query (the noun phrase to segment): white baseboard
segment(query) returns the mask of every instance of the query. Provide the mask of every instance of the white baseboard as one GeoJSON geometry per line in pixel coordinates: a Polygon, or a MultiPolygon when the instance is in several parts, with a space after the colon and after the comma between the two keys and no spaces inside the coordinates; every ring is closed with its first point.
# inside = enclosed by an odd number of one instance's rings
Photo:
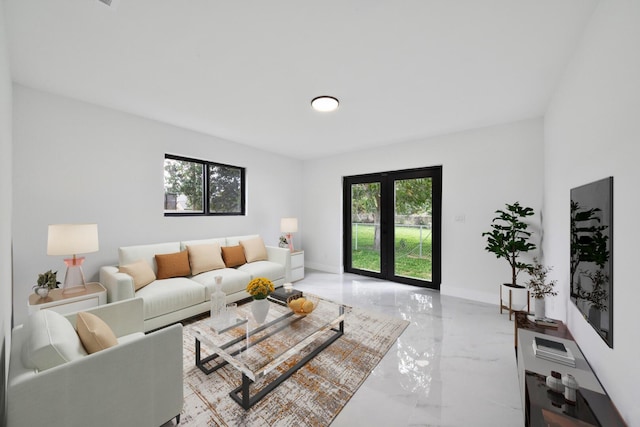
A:
{"type": "Polygon", "coordinates": [[[324,272],[335,274],[343,274],[343,267],[341,266],[337,267],[333,265],[327,265],[310,261],[305,260],[305,268],[307,268],[324,272]]]}

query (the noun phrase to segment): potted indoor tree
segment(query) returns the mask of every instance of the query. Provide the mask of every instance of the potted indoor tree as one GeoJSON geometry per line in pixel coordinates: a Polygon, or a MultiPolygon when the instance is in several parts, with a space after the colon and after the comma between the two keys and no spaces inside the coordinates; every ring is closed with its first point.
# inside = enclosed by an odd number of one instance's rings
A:
{"type": "Polygon", "coordinates": [[[534,298],[534,314],[536,320],[541,320],[545,318],[545,297],[548,295],[554,296],[558,294],[554,289],[556,282],[556,280],[547,281],[547,274],[552,270],[552,267],[546,267],[539,262],[534,256],[533,265],[528,268],[528,271],[530,278],[527,284],[532,297],[534,298]]]}
{"type": "Polygon", "coordinates": [[[512,307],[528,307],[529,302],[525,292],[514,292],[518,290],[524,290],[525,286],[517,285],[517,279],[520,272],[530,269],[531,265],[521,260],[520,256],[525,253],[536,249],[536,245],[529,241],[532,233],[528,231],[528,224],[523,220],[527,217],[534,215],[534,210],[529,207],[522,207],[518,201],[513,204],[506,204],[505,210],[496,210],[497,216],[492,220],[491,231],[482,233],[487,239],[485,250],[507,261],[511,269],[511,282],[502,284],[500,288],[500,313],[503,308],[508,308],[510,317],[513,311],[521,309],[512,307]],[[508,307],[503,301],[503,290],[506,290],[509,296],[508,307]],[[517,300],[511,300],[514,293],[517,300]]]}
{"type": "Polygon", "coordinates": [[[528,224],[522,220],[525,218],[534,215],[534,210],[529,207],[521,207],[518,201],[513,204],[506,204],[506,210],[496,210],[497,216],[492,220],[491,227],[491,231],[482,233],[482,236],[487,236],[487,245],[484,249],[498,257],[504,259],[509,263],[511,270],[511,283],[507,285],[513,287],[522,288],[524,287],[517,284],[517,278],[520,272],[529,269],[531,265],[520,260],[521,254],[531,251],[536,249],[536,245],[529,241],[532,233],[528,231],[528,224]]]}

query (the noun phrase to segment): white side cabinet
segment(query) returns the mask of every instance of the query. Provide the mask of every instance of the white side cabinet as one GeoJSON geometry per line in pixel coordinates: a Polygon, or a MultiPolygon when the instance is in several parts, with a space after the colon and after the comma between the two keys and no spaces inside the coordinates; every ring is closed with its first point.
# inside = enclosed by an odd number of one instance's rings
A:
{"type": "Polygon", "coordinates": [[[290,279],[292,282],[302,280],[304,277],[304,251],[295,251],[291,253],[291,277],[290,279]]]}
{"type": "Polygon", "coordinates": [[[63,295],[63,289],[59,288],[51,290],[48,296],[43,299],[34,294],[29,296],[28,307],[28,313],[31,314],[39,310],[48,309],[64,314],[70,313],[102,305],[107,303],[107,292],[105,287],[101,284],[97,282],[86,283],[86,291],[63,295]]]}

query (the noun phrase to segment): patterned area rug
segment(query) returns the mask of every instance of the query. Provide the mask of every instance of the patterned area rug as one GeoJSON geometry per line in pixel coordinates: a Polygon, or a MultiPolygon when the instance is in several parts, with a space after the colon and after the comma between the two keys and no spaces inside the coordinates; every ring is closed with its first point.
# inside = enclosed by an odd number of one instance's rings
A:
{"type": "MultiPolygon", "coordinates": [[[[195,341],[192,330],[198,322],[207,322],[207,317],[185,324],[183,336],[184,344],[184,405],[180,425],[185,426],[310,426],[328,426],[383,357],[410,322],[353,308],[347,310],[345,321],[345,334],[318,355],[249,410],[242,409],[227,393],[241,384],[241,374],[234,368],[228,365],[207,376],[195,366],[195,341]]],[[[239,311],[247,308],[241,305],[239,311]]]]}

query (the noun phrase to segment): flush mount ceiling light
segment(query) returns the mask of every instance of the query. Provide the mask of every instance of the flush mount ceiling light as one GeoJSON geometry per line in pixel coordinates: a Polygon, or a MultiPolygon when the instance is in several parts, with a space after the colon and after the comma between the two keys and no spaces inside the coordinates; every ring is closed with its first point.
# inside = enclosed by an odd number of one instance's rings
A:
{"type": "Polygon", "coordinates": [[[337,98],[330,96],[320,96],[315,98],[311,101],[311,105],[314,110],[321,112],[328,112],[336,110],[339,106],[339,102],[337,98]]]}

